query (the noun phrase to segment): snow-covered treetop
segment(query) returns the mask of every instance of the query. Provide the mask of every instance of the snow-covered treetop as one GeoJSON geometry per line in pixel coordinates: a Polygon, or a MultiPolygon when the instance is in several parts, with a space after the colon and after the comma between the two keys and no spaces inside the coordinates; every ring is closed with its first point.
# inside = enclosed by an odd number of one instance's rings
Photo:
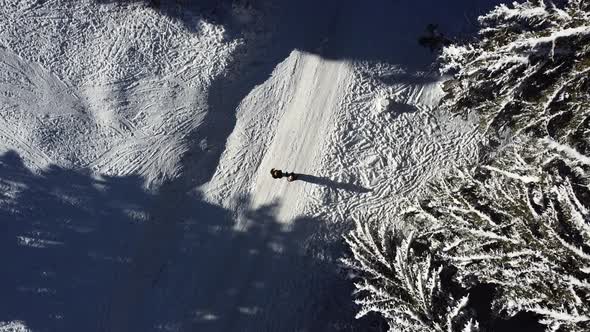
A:
{"type": "Polygon", "coordinates": [[[454,72],[454,78],[445,84],[446,97],[441,105],[455,114],[475,113],[481,116],[481,129],[490,135],[492,141],[504,137],[516,135],[521,132],[533,132],[538,136],[548,135],[561,142],[573,144],[572,137],[577,135],[581,119],[575,115],[577,109],[590,107],[588,88],[590,84],[590,1],[572,0],[559,3],[544,1],[527,1],[523,3],[515,3],[511,6],[501,5],[478,19],[482,26],[479,42],[444,47],[440,56],[441,71],[445,73],[454,72]]]}
{"type": "Polygon", "coordinates": [[[434,263],[431,256],[417,253],[414,247],[414,232],[406,235],[394,228],[389,228],[387,224],[381,224],[384,228],[376,229],[370,223],[357,222],[356,229],[345,238],[352,252],[352,258],[342,260],[346,266],[359,274],[359,280],[355,285],[360,298],[355,301],[361,308],[357,317],[363,316],[370,312],[377,312],[389,321],[389,331],[426,332],[479,332],[479,325],[473,318],[472,312],[468,308],[469,296],[464,296],[455,300],[441,282],[442,265],[434,263]]]}
{"type": "Polygon", "coordinates": [[[478,19],[482,27],[477,42],[445,46],[440,56],[441,72],[454,74],[444,87],[446,94],[441,103],[442,108],[456,115],[477,114],[486,141],[482,142],[481,158],[468,168],[455,169],[446,177],[434,181],[421,200],[379,223],[359,222],[347,239],[353,254],[346,264],[356,270],[361,281],[357,285],[362,314],[371,311],[379,312],[389,322],[391,330],[416,331],[454,330],[473,326],[467,298],[456,300],[440,281],[440,271],[453,267],[455,281],[467,290],[478,284],[493,285],[496,289],[492,310],[496,316],[511,316],[523,311],[537,313],[549,331],[590,331],[590,0],[529,1],[500,6],[478,19]],[[419,253],[412,250],[416,238],[426,247],[419,253]],[[408,236],[396,231],[396,227],[418,230],[408,236]]]}

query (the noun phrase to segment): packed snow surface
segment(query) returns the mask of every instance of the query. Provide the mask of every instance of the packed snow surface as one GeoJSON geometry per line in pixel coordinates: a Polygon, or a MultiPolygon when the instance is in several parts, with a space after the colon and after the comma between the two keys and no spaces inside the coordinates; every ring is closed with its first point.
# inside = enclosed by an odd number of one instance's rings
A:
{"type": "Polygon", "coordinates": [[[435,106],[441,95],[441,79],[432,67],[433,55],[416,41],[430,22],[452,37],[472,31],[476,15],[492,8],[493,1],[454,1],[452,5],[435,1],[310,1],[205,1],[198,5],[182,1],[30,0],[2,0],[0,4],[0,165],[0,251],[4,268],[0,281],[0,331],[305,331],[366,330],[365,322],[355,322],[351,283],[336,263],[343,251],[342,233],[351,228],[351,217],[386,217],[396,209],[396,198],[416,195],[424,183],[446,169],[475,159],[478,137],[471,122],[438,112],[435,106]],[[290,183],[270,177],[270,168],[299,173],[299,180],[290,183]]]}

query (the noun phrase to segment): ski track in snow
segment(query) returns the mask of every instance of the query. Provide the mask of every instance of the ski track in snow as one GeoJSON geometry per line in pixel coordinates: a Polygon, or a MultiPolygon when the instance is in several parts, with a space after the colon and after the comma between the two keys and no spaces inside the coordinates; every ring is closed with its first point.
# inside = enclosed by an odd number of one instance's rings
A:
{"type": "Polygon", "coordinates": [[[14,149],[27,156],[26,161],[31,167],[42,168],[51,162],[72,167],[87,167],[97,172],[116,175],[141,174],[150,182],[158,182],[177,175],[179,170],[175,168],[181,154],[185,151],[183,139],[198,126],[206,111],[206,96],[203,92],[213,79],[222,73],[239,42],[224,42],[223,28],[200,21],[197,34],[187,30],[183,24],[140,4],[119,5],[115,3],[98,5],[93,0],[70,2],[6,1],[0,16],[6,27],[0,32],[0,49],[4,83],[0,88],[0,104],[3,108],[2,117],[9,123],[19,123],[23,133],[7,131],[2,134],[30,144],[20,144],[7,140],[4,149],[14,149]]]}
{"type": "MultiPolygon", "coordinates": [[[[326,61],[315,55],[293,52],[275,71],[271,80],[253,91],[238,108],[238,122],[234,131],[228,140],[226,149],[214,178],[208,186],[211,199],[222,204],[231,204],[236,201],[236,195],[247,193],[252,195],[251,209],[278,201],[300,203],[299,198],[305,193],[305,181],[289,183],[272,179],[268,173],[273,167],[302,174],[310,174],[315,172],[314,160],[318,160],[323,151],[321,142],[324,134],[332,129],[330,123],[336,108],[340,106],[338,102],[348,84],[350,66],[344,62],[326,61]],[[249,146],[254,139],[262,148],[254,150],[249,146]],[[238,171],[249,176],[235,175],[238,171]]],[[[296,217],[300,209],[292,204],[281,204],[277,210],[279,220],[286,222],[296,217]]]]}
{"type": "MultiPolygon", "coordinates": [[[[76,265],[65,271],[44,262],[18,262],[32,275],[9,281],[17,298],[0,301],[0,308],[10,306],[13,299],[23,309],[28,299],[42,298],[34,310],[5,317],[0,311],[0,327],[26,331],[34,328],[78,330],[83,327],[104,331],[304,331],[353,330],[349,282],[335,269],[343,235],[351,226],[351,216],[389,216],[396,212],[400,198],[416,198],[427,181],[449,168],[476,159],[478,137],[471,124],[438,111],[435,106],[442,94],[440,77],[402,67],[391,59],[378,62],[379,50],[403,54],[394,60],[413,62],[411,51],[417,53],[414,34],[425,25],[410,18],[411,10],[395,2],[339,5],[317,47],[291,48],[259,85],[239,81],[257,68],[253,62],[236,61],[240,56],[249,61],[265,51],[247,48],[268,47],[266,33],[255,28],[232,40],[222,26],[193,17],[188,22],[159,13],[140,2],[3,0],[0,10],[0,21],[5,23],[0,32],[0,152],[14,150],[24,163],[23,168],[6,153],[0,160],[0,216],[12,217],[5,243],[10,250],[37,250],[54,262],[62,262],[69,244],[94,240],[89,234],[106,229],[104,253],[81,244],[71,250],[94,259],[107,269],[94,279],[76,265]],[[235,124],[225,137],[224,127],[214,121],[225,120],[223,99],[215,109],[210,100],[242,93],[228,88],[250,87],[235,109],[235,124]],[[70,272],[76,278],[72,285],[88,284],[83,295],[69,294],[78,288],[50,288],[54,279],[64,280],[70,272]],[[269,172],[272,167],[302,174],[296,182],[271,179],[269,172]],[[212,176],[204,170],[217,150],[221,153],[212,176]],[[382,37],[391,23],[399,33],[391,40],[382,37]],[[137,178],[154,190],[138,193],[137,178]],[[80,309],[81,317],[68,316],[68,308],[80,309]],[[65,229],[72,230],[81,240],[67,238],[65,229]],[[38,272],[44,276],[37,286],[31,281],[38,272]],[[53,234],[42,226],[56,223],[53,234]],[[89,178],[72,175],[91,171],[89,178]],[[51,210],[45,220],[43,208],[51,210]]],[[[429,1],[416,1],[416,10],[434,18],[429,1]]],[[[237,20],[250,21],[249,11],[233,8],[237,20]]]]}
{"type": "MultiPolygon", "coordinates": [[[[251,92],[238,107],[236,125],[227,143],[216,172],[211,181],[202,188],[209,202],[237,211],[272,206],[278,223],[288,230],[300,218],[311,220],[311,231],[297,239],[299,249],[307,259],[322,262],[333,267],[337,258],[332,252],[341,244],[341,237],[351,226],[351,215],[391,215],[399,205],[395,197],[411,198],[417,194],[426,182],[447,168],[474,160],[478,138],[472,124],[437,113],[435,106],[441,96],[441,78],[425,73],[412,74],[392,65],[358,61],[335,61],[313,54],[295,51],[275,69],[270,78],[251,92]],[[271,178],[269,172],[272,167],[301,174],[299,180],[291,183],[271,178]],[[391,101],[386,110],[378,110],[376,104],[385,99],[391,101]]],[[[326,289],[337,289],[334,283],[323,281],[331,277],[327,271],[306,269],[293,258],[292,262],[273,266],[270,260],[261,258],[244,278],[234,300],[221,295],[226,287],[221,283],[213,286],[207,294],[225,303],[212,305],[213,313],[228,312],[217,307],[240,307],[258,293],[259,305],[249,318],[239,314],[227,318],[234,324],[213,330],[223,331],[242,326],[244,331],[266,330],[271,331],[296,330],[311,326],[321,330],[314,316],[325,304],[317,294],[326,289]],[[275,299],[275,292],[298,293],[287,309],[275,299]],[[256,281],[270,279],[269,291],[262,292],[255,289],[256,281]],[[292,284],[280,278],[286,275],[305,282],[292,284]],[[306,313],[295,318],[288,310],[306,313]]],[[[257,219],[242,218],[238,212],[235,228],[247,232],[250,227],[256,227],[257,219]]],[[[229,258],[228,266],[238,265],[243,256],[229,258]]],[[[330,315],[339,315],[328,310],[324,317],[329,327],[330,315]]],[[[340,44],[341,40],[335,39],[331,43],[340,44]]]]}
{"type": "Polygon", "coordinates": [[[468,163],[476,158],[478,136],[472,124],[436,111],[435,107],[442,94],[440,78],[419,75],[404,83],[384,84],[379,80],[380,76],[400,75],[399,69],[385,66],[374,70],[363,64],[356,64],[353,75],[355,84],[341,106],[336,122],[336,128],[329,136],[323,156],[319,175],[329,177],[339,182],[355,185],[366,190],[343,190],[327,187],[313,187],[308,194],[316,203],[308,206],[306,212],[313,215],[320,215],[327,220],[334,222],[349,221],[352,214],[367,217],[373,215],[386,216],[394,214],[398,202],[391,197],[411,198],[419,194],[423,185],[436,176],[450,167],[468,163]],[[389,105],[383,110],[378,103],[385,99],[389,100],[389,105]],[[424,84],[423,79],[431,79],[424,84]]]}

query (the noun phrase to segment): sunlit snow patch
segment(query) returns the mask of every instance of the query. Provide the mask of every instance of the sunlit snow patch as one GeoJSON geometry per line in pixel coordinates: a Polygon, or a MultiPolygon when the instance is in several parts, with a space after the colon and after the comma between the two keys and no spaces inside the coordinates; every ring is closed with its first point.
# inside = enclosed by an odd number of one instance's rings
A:
{"type": "Polygon", "coordinates": [[[19,321],[1,322],[0,320],[0,332],[28,332],[32,331],[24,324],[24,322],[19,321]]]}
{"type": "Polygon", "coordinates": [[[378,96],[375,101],[375,107],[374,109],[376,114],[381,114],[387,112],[392,102],[391,98],[390,98],[386,96],[378,96]]]}

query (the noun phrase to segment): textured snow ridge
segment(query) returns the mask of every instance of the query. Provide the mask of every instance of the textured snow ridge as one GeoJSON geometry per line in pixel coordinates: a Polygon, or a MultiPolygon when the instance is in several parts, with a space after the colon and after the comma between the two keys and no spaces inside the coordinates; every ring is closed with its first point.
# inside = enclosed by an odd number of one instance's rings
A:
{"type": "Polygon", "coordinates": [[[186,25],[140,3],[127,5],[101,4],[94,1],[56,2],[10,1],[0,9],[0,20],[5,23],[0,35],[0,123],[0,149],[15,149],[24,157],[27,164],[39,168],[51,163],[77,167],[89,167],[98,172],[110,174],[141,174],[151,181],[175,175],[179,156],[186,151],[183,140],[201,122],[207,108],[205,90],[227,67],[232,55],[240,44],[240,40],[225,40],[223,27],[195,19],[195,31],[190,30],[186,25]]]}
{"type": "Polygon", "coordinates": [[[398,204],[390,197],[412,197],[420,192],[421,187],[431,179],[450,167],[468,162],[476,157],[478,137],[473,123],[459,120],[438,112],[435,107],[442,94],[440,77],[427,74],[410,75],[397,68],[383,65],[375,69],[362,64],[356,64],[354,71],[354,85],[344,100],[337,115],[335,129],[328,139],[327,148],[322,160],[321,175],[330,176],[339,182],[354,185],[355,190],[343,190],[315,187],[309,193],[315,200],[308,213],[326,215],[333,222],[347,220],[349,215],[390,215],[398,204]],[[387,85],[382,83],[384,77],[406,77],[405,82],[387,85]],[[387,100],[387,106],[383,108],[383,100],[387,100]]]}
{"type": "MultiPolygon", "coordinates": [[[[389,65],[372,65],[360,63],[328,61],[312,54],[294,52],[274,70],[270,79],[253,90],[238,107],[236,127],[230,136],[216,172],[211,181],[201,189],[209,202],[240,211],[273,206],[277,221],[288,230],[294,219],[309,216],[328,222],[329,226],[320,227],[309,238],[299,238],[302,247],[317,259],[332,259],[323,247],[339,242],[342,234],[350,227],[350,215],[363,214],[387,215],[397,208],[396,196],[413,197],[427,181],[451,166],[465,163],[476,156],[478,136],[473,125],[438,113],[434,107],[441,95],[440,77],[426,74],[408,75],[402,69],[389,65]],[[271,167],[300,173],[300,179],[292,183],[273,179],[268,175],[271,167]],[[404,82],[392,85],[381,83],[387,76],[404,77],[404,82]],[[239,200],[246,193],[250,199],[239,200]],[[252,148],[253,141],[259,146],[256,150],[252,148]]],[[[300,275],[296,264],[272,267],[278,275],[300,275]]],[[[243,232],[256,226],[256,221],[239,215],[235,228],[243,232]]],[[[253,330],[261,326],[289,326],[295,322],[281,324],[261,318],[249,327],[253,330]]],[[[314,271],[305,271],[305,277],[311,285],[326,277],[314,271]]],[[[287,317],[281,308],[261,307],[262,312],[287,317]]],[[[249,276],[250,280],[262,279],[266,271],[262,270],[249,276]]],[[[304,303],[313,300],[301,294],[304,303]]],[[[245,319],[243,324],[252,324],[245,319]]]]}

